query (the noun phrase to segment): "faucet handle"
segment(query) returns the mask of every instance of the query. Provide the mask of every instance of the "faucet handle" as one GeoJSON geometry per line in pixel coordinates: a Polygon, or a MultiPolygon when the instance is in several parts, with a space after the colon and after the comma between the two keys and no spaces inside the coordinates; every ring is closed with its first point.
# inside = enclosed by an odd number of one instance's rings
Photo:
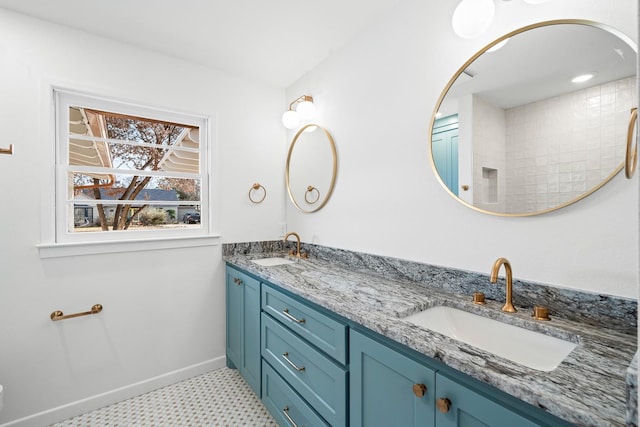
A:
{"type": "Polygon", "coordinates": [[[476,304],[482,305],[486,304],[485,300],[485,296],[484,293],[480,292],[474,292],[473,295],[473,303],[476,304]]]}
{"type": "Polygon", "coordinates": [[[533,313],[532,317],[537,320],[548,321],[552,320],[549,316],[549,312],[548,308],[541,306],[534,306],[533,313]]]}

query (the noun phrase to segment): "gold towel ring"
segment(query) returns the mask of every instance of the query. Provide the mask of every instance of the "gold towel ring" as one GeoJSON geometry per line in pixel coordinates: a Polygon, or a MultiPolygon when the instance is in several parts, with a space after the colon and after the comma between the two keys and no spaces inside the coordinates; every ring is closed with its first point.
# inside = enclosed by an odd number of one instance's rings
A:
{"type": "Polygon", "coordinates": [[[307,187],[307,191],[305,193],[305,201],[309,204],[313,204],[317,202],[319,200],[320,196],[319,190],[313,186],[311,186],[311,185],[307,187]],[[315,200],[309,200],[309,195],[313,193],[314,191],[316,194],[316,196],[315,200]]]}
{"type": "Polygon", "coordinates": [[[636,126],[637,118],[638,113],[637,108],[632,108],[629,123],[627,135],[626,153],[625,164],[625,174],[626,178],[631,179],[636,170],[637,164],[638,146],[633,144],[634,136],[634,130],[636,126]]]}
{"type": "Polygon", "coordinates": [[[250,189],[248,194],[249,198],[252,203],[257,204],[261,203],[266,197],[266,190],[262,185],[258,183],[254,183],[250,189]],[[263,193],[262,197],[258,200],[253,198],[252,196],[252,192],[255,191],[259,190],[261,187],[263,191],[263,193]]]}

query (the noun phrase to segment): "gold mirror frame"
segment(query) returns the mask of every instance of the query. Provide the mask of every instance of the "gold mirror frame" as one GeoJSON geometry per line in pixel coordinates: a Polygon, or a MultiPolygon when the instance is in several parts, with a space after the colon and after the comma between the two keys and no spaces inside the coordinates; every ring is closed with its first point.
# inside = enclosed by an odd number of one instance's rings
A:
{"type": "MultiPolygon", "coordinates": [[[[326,205],[334,189],[337,173],[337,152],[335,142],[332,136],[327,129],[316,124],[307,124],[298,130],[291,143],[288,153],[286,164],[286,171],[285,175],[287,191],[290,199],[297,209],[305,213],[312,213],[317,211],[326,205]],[[333,159],[332,166],[332,175],[329,187],[324,197],[316,207],[312,209],[304,209],[295,199],[291,186],[290,168],[294,147],[306,130],[311,127],[315,127],[319,130],[322,130],[328,141],[333,159]]],[[[312,202],[316,203],[317,201],[312,202]]]]}
{"type": "MultiPolygon", "coordinates": [[[[538,28],[556,25],[569,24],[589,26],[601,29],[619,38],[626,43],[638,54],[638,49],[636,43],[620,31],[607,25],[595,21],[576,19],[564,19],[562,20],[551,20],[525,26],[510,32],[496,39],[475,54],[461,66],[448,82],[437,101],[431,117],[428,136],[429,140],[428,145],[429,156],[432,169],[442,187],[456,200],[462,204],[476,211],[496,216],[513,217],[524,217],[545,214],[571,205],[587,197],[605,185],[625,167],[625,160],[608,176],[597,185],[579,196],[553,207],[539,211],[514,213],[496,212],[480,208],[464,200],[452,192],[440,175],[436,166],[432,146],[433,133],[437,114],[447,94],[456,81],[473,62],[490,49],[500,43],[516,35],[538,28]]],[[[627,164],[630,156],[627,151],[627,164]]]]}

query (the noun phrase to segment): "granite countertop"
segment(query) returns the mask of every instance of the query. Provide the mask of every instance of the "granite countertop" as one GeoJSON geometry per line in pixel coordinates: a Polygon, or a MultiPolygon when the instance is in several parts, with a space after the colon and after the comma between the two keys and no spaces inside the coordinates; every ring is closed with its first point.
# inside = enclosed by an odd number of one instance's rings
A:
{"type": "Polygon", "coordinates": [[[487,301],[487,306],[472,305],[468,295],[458,295],[402,278],[396,279],[370,271],[356,270],[325,259],[299,259],[293,264],[265,267],[252,263],[252,259],[282,256],[282,253],[268,254],[225,254],[225,261],[393,340],[401,343],[425,355],[441,361],[447,365],[574,424],[584,426],[625,426],[627,409],[626,386],[627,371],[636,351],[636,336],[628,333],[555,317],[553,312],[551,323],[532,320],[529,309],[510,314],[501,312],[502,301],[487,301]],[[542,372],[521,365],[400,319],[434,305],[446,305],[572,341],[578,345],[556,369],[550,372],[542,372]]]}

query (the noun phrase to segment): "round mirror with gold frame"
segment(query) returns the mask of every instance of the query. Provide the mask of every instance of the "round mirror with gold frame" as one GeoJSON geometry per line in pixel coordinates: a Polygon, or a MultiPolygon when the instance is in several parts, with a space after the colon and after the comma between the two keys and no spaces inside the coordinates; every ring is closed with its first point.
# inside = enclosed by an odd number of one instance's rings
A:
{"type": "Polygon", "coordinates": [[[579,201],[605,185],[624,167],[626,136],[632,109],[637,106],[636,71],[637,47],[631,39],[615,29],[596,22],[581,20],[556,20],[526,26],[502,36],[471,57],[450,80],[439,98],[430,123],[430,156],[433,169],[441,184],[456,200],[473,209],[489,214],[507,216],[529,216],[553,211],[579,201]]]}
{"type": "Polygon", "coordinates": [[[288,153],[286,165],[286,185],[289,197],[293,204],[301,211],[307,213],[315,212],[325,206],[333,191],[337,173],[337,154],[336,147],[333,137],[327,129],[315,124],[309,124],[302,127],[293,138],[288,153]]]}

